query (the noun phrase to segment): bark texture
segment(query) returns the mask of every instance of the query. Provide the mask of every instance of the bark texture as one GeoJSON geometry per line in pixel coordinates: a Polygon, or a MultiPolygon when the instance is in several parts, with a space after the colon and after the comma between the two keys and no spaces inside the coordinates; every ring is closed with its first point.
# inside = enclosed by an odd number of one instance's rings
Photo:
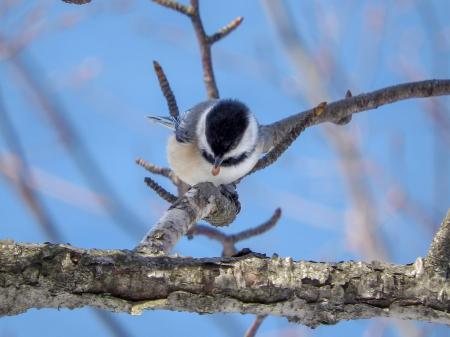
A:
{"type": "Polygon", "coordinates": [[[268,257],[257,254],[250,254],[240,257],[199,259],[162,256],[150,257],[123,250],[84,250],[65,245],[42,244],[18,244],[11,241],[0,241],[0,315],[17,315],[31,308],[75,308],[89,306],[119,312],[138,314],[147,309],[162,309],[203,313],[232,312],[277,315],[313,327],[323,324],[334,324],[342,320],[368,318],[380,316],[436,322],[450,324],[449,281],[440,273],[435,273],[432,268],[423,268],[422,260],[410,265],[397,265],[375,262],[370,263],[358,262],[324,263],[318,262],[294,261],[290,258],[268,257]]]}
{"type": "Polygon", "coordinates": [[[438,270],[442,273],[448,278],[450,274],[450,209],[449,209],[446,216],[441,225],[432,242],[426,261],[433,269],[438,270]]]}
{"type": "Polygon", "coordinates": [[[240,209],[240,204],[237,198],[229,198],[221,193],[220,190],[211,183],[200,183],[193,187],[170,207],[142,240],[135,249],[139,253],[150,255],[163,255],[169,253],[181,237],[186,234],[197,221],[203,219],[216,226],[224,226],[233,222],[240,209]]]}

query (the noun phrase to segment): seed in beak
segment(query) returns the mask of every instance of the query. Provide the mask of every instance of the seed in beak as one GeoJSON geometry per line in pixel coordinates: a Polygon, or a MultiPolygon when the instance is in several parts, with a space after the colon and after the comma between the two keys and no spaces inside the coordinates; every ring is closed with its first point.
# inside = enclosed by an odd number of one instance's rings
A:
{"type": "Polygon", "coordinates": [[[215,158],[212,170],[211,169],[211,173],[213,176],[217,176],[220,172],[220,166],[222,163],[223,159],[219,157],[215,157],[215,158]]]}
{"type": "Polygon", "coordinates": [[[220,172],[220,166],[214,166],[211,171],[211,173],[213,176],[217,176],[220,172]]]}

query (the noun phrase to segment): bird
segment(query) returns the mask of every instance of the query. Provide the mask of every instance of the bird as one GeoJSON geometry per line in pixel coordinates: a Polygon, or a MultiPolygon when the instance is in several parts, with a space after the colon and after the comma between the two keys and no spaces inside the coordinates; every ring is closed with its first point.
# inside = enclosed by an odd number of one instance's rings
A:
{"type": "Polygon", "coordinates": [[[147,116],[151,120],[174,130],[167,143],[167,158],[170,166],[177,177],[187,184],[192,186],[202,182],[211,182],[216,186],[232,184],[250,172],[266,149],[267,138],[258,123],[255,116],[245,104],[235,99],[212,99],[199,103],[179,116],[175,117],[147,116]]]}

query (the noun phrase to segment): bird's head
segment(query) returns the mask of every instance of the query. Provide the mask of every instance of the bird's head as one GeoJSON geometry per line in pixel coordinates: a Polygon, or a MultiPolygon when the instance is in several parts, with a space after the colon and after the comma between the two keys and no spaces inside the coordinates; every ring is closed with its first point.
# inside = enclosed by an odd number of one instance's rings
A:
{"type": "Polygon", "coordinates": [[[220,167],[232,166],[236,165],[245,160],[248,156],[255,148],[258,136],[258,125],[255,118],[246,105],[236,100],[227,99],[217,100],[217,102],[207,109],[200,119],[197,129],[197,137],[200,151],[202,152],[203,157],[213,165],[212,174],[217,176],[220,172],[220,167]]]}

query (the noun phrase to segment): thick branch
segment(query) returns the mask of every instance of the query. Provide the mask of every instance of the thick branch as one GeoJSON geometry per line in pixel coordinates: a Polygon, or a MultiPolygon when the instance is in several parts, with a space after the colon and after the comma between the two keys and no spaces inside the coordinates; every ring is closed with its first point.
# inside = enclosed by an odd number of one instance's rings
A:
{"type": "Polygon", "coordinates": [[[430,270],[420,273],[415,270],[415,265],[396,265],[374,262],[370,263],[358,262],[324,263],[300,261],[296,262],[289,258],[267,257],[252,254],[237,258],[217,258],[203,259],[160,257],[144,257],[128,251],[83,250],[64,245],[34,245],[16,244],[10,241],[0,241],[0,315],[15,315],[32,308],[75,308],[89,306],[119,312],[139,314],[146,309],[162,309],[203,313],[230,312],[277,315],[312,327],[324,324],[334,324],[342,320],[378,317],[390,317],[428,321],[450,324],[450,303],[447,294],[450,289],[449,281],[430,270]]]}
{"type": "Polygon", "coordinates": [[[192,188],[172,205],[153,227],[136,248],[136,252],[152,255],[168,254],[182,236],[188,233],[189,229],[199,220],[204,219],[216,226],[222,226],[230,224],[235,218],[237,214],[240,210],[240,206],[237,200],[230,200],[219,191],[219,189],[210,183],[200,183],[192,188]]]}

